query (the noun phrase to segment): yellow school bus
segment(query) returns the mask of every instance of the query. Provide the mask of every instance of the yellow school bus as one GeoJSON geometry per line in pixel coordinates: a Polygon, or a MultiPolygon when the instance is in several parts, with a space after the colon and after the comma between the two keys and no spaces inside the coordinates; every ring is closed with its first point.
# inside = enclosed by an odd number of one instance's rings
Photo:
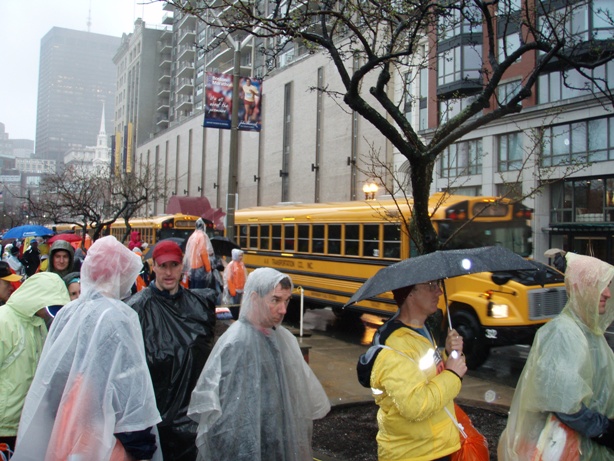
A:
{"type": "MultiPolygon", "coordinates": [[[[382,200],[305,204],[284,204],[273,206],[238,209],[235,216],[237,242],[245,251],[244,261],[249,269],[266,266],[275,268],[291,276],[296,286],[301,286],[310,305],[330,306],[338,315],[343,313],[342,307],[366,280],[384,267],[417,254],[403,224],[409,220],[411,203],[397,203],[390,199],[382,200]]],[[[561,273],[537,262],[532,262],[540,268],[541,280],[536,280],[533,271],[509,273],[510,280],[502,285],[495,283],[490,272],[452,278],[445,281],[452,324],[463,335],[468,365],[474,368],[485,362],[491,347],[514,344],[530,344],[537,328],[559,313],[567,300],[561,273]]],[[[442,243],[448,240],[447,249],[501,245],[524,257],[532,255],[531,210],[523,205],[492,197],[477,197],[435,194],[430,198],[429,207],[432,221],[442,243]]],[[[371,313],[391,316],[397,309],[390,292],[362,302],[345,309],[358,313],[371,313]]],[[[442,298],[440,306],[444,312],[446,308],[442,298]]]]}
{"type": "MultiPolygon", "coordinates": [[[[108,231],[106,228],[103,235],[113,235],[121,242],[127,244],[130,237],[130,232],[135,231],[139,231],[143,242],[153,245],[160,240],[173,237],[187,240],[195,229],[195,223],[199,216],[183,214],[167,214],[147,218],[135,217],[129,220],[131,230],[127,234],[126,225],[123,219],[119,219],[110,225],[108,231]]],[[[79,231],[80,228],[74,224],[59,223],[53,225],[56,232],[73,231],[79,231]]],[[[204,219],[207,233],[210,237],[213,233],[213,222],[204,219]]],[[[91,235],[93,231],[90,228],[88,231],[91,235]]]]}

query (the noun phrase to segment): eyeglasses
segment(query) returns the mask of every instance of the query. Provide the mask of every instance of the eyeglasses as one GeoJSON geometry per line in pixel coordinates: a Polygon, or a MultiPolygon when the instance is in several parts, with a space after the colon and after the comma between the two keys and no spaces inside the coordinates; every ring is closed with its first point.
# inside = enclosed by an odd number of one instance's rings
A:
{"type": "Polygon", "coordinates": [[[438,281],[425,282],[427,283],[421,284],[427,286],[429,290],[433,292],[439,289],[442,290],[443,282],[440,280],[436,280],[438,281]]]}

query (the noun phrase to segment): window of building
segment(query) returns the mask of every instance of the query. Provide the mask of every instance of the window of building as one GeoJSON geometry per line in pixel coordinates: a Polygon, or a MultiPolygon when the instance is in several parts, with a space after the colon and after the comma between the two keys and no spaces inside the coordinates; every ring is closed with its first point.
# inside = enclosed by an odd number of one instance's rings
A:
{"type": "Polygon", "coordinates": [[[480,34],[482,30],[483,19],[481,11],[476,5],[463,2],[462,10],[460,6],[456,8],[452,5],[448,10],[448,14],[439,16],[438,29],[438,41],[442,41],[450,39],[456,36],[468,34],[480,34]]]}
{"type": "Polygon", "coordinates": [[[497,87],[497,94],[500,104],[506,104],[515,96],[516,96],[522,87],[522,83],[521,80],[516,80],[516,81],[499,84],[497,87]]]}
{"type": "Polygon", "coordinates": [[[542,155],[542,166],[549,167],[581,161],[595,162],[614,160],[614,117],[609,117],[582,121],[570,124],[565,124],[549,127],[544,130],[544,145],[542,155]]]}
{"type": "Polygon", "coordinates": [[[497,196],[502,197],[508,198],[514,200],[521,200],[523,196],[522,193],[522,182],[507,182],[509,183],[497,184],[496,186],[497,196]]]}
{"type": "MultiPolygon", "coordinates": [[[[501,62],[505,60],[506,58],[520,47],[521,42],[519,33],[513,33],[500,38],[498,38],[498,61],[501,62]]],[[[518,62],[522,59],[519,59],[515,62],[518,62]]]]}
{"type": "MultiPolygon", "coordinates": [[[[604,87],[603,82],[598,86],[591,81],[591,79],[584,76],[574,69],[562,72],[554,72],[540,76],[538,82],[538,103],[552,102],[556,102],[562,99],[567,99],[584,95],[590,94],[591,91],[600,91],[599,86],[604,87]]],[[[614,62],[610,62],[593,70],[585,69],[584,73],[598,81],[605,81],[610,88],[614,87],[614,62]]]]}
{"type": "Polygon", "coordinates": [[[521,0],[499,0],[497,3],[497,10],[499,15],[504,15],[515,11],[519,11],[521,8],[521,0]]]}
{"type": "MultiPolygon", "coordinates": [[[[464,98],[443,100],[439,102],[440,123],[444,123],[447,122],[454,117],[459,114],[465,109],[473,102],[474,102],[477,96],[469,96],[464,98]]],[[[481,111],[478,111],[475,115],[470,118],[470,120],[478,118],[481,114],[481,111]]]]}
{"type": "Polygon", "coordinates": [[[480,77],[480,72],[482,65],[481,52],[476,46],[467,44],[468,45],[457,46],[444,51],[440,52],[438,58],[438,85],[440,86],[468,79],[478,80],[480,77]]]}
{"type": "Polygon", "coordinates": [[[440,157],[440,177],[445,178],[477,174],[481,174],[482,168],[482,139],[477,140],[473,140],[456,143],[446,148],[440,157]]]}
{"type": "Polygon", "coordinates": [[[551,185],[551,222],[555,223],[574,222],[580,223],[593,222],[614,222],[614,177],[594,177],[582,179],[570,179],[551,185]]]}
{"type": "Polygon", "coordinates": [[[514,133],[504,134],[497,137],[498,151],[499,154],[498,159],[498,171],[508,171],[521,169],[523,160],[522,136],[520,132],[514,133]]]}

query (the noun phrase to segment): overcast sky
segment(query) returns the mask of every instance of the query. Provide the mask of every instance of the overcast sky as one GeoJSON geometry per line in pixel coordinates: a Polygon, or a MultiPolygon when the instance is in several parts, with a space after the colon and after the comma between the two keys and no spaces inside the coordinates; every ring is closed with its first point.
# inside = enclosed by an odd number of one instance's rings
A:
{"type": "Polygon", "coordinates": [[[160,24],[163,14],[162,3],[151,0],[0,0],[0,15],[2,22],[0,30],[0,119],[11,139],[35,139],[40,42],[53,26],[86,31],[89,12],[91,5],[91,32],[120,37],[133,31],[135,18],[142,17],[147,24],[160,24]]]}

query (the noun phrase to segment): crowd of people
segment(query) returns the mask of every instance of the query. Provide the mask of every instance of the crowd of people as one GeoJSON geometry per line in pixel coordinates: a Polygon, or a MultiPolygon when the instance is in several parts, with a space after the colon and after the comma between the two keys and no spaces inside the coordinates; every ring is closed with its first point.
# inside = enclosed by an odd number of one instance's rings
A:
{"type": "Polygon", "coordinates": [[[224,447],[235,434],[248,430],[240,445],[214,459],[311,459],[311,420],[324,416],[331,406],[318,380],[304,360],[295,337],[280,325],[293,290],[290,278],[272,269],[256,270],[249,278],[242,260],[242,251],[234,250],[227,274],[214,285],[211,270],[222,270],[225,266],[213,252],[201,221],[184,253],[178,244],[170,239],[158,242],[151,253],[151,281],[135,290],[137,280],[149,268],[143,254],[144,245],[136,234],[129,243],[132,249],[109,236],[98,239],[77,262],[72,245],[60,239],[47,248],[48,269],[40,271],[42,239],[30,242],[23,253],[8,250],[25,268],[18,274],[7,261],[0,261],[0,370],[0,459],[27,460],[160,460],[193,461],[209,455],[211,447],[224,447]],[[243,294],[243,308],[236,311],[238,321],[216,340],[216,307],[222,298],[239,306],[243,294]],[[35,255],[39,263],[30,275],[24,269],[34,264],[35,255]],[[248,400],[255,401],[253,408],[240,403],[248,400]],[[217,382],[215,389],[208,390],[212,379],[217,382]],[[223,428],[232,424],[232,433],[223,428]]]}
{"type": "MultiPolygon", "coordinates": [[[[241,249],[234,249],[225,268],[219,261],[200,221],[184,251],[174,240],[158,241],[151,254],[151,277],[140,285],[136,281],[150,270],[142,252],[147,247],[135,233],[127,247],[110,235],[94,242],[78,263],[72,245],[59,239],[46,249],[44,240],[33,239],[22,252],[18,244],[5,250],[8,259],[0,262],[0,434],[0,456],[18,461],[105,460],[312,460],[312,423],[330,412],[330,402],[315,374],[305,361],[295,336],[281,325],[294,289],[291,277],[271,268],[259,268],[247,274],[241,249]],[[229,328],[220,335],[216,329],[216,307],[222,302],[238,307],[229,328]],[[40,270],[43,251],[48,255],[46,271],[40,270]],[[13,256],[23,266],[20,274],[11,263],[13,256]],[[212,273],[219,267],[223,272],[221,284],[212,273]]],[[[561,314],[538,331],[512,403],[507,426],[498,443],[499,460],[550,460],[558,452],[572,453],[577,460],[614,460],[614,355],[603,334],[614,319],[614,301],[610,291],[614,267],[594,258],[565,252],[565,282],[569,299],[561,314]]],[[[378,457],[382,460],[451,461],[463,447],[463,427],[458,425],[454,399],[459,395],[467,368],[463,352],[463,337],[452,327],[440,347],[426,320],[435,312],[443,291],[439,279],[392,290],[399,311],[376,332],[373,347],[358,361],[361,383],[371,388],[378,409],[378,457]]]]}

